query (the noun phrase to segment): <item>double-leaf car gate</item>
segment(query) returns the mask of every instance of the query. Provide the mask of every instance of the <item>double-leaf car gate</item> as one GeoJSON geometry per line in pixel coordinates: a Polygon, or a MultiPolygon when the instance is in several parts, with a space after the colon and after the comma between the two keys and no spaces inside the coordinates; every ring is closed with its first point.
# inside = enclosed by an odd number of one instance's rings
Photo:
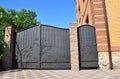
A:
{"type": "Polygon", "coordinates": [[[32,27],[31,28],[18,32],[17,31],[16,38],[16,53],[15,51],[17,61],[18,63],[18,68],[29,68],[46,69],[69,69],[70,67],[70,45],[69,34],[69,30],[67,29],[63,29],[50,26],[46,25],[42,25],[38,26],[32,27]]]}

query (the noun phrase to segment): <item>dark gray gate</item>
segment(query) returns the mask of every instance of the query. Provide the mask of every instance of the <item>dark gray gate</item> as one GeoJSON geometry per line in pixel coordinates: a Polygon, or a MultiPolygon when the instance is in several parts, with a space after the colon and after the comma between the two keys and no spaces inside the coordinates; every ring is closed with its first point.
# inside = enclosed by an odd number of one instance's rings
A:
{"type": "Polygon", "coordinates": [[[96,42],[96,37],[95,28],[93,26],[87,25],[82,25],[84,26],[80,26],[78,29],[78,34],[79,48],[80,63],[80,68],[82,69],[86,68],[84,69],[89,68],[98,68],[98,56],[96,42]]]}
{"type": "Polygon", "coordinates": [[[16,53],[15,51],[17,61],[18,63],[18,68],[29,68],[46,69],[69,69],[70,67],[70,45],[69,34],[69,30],[67,29],[63,29],[50,26],[46,25],[42,25],[38,26],[32,27],[23,31],[17,32],[16,43],[16,53]]]}

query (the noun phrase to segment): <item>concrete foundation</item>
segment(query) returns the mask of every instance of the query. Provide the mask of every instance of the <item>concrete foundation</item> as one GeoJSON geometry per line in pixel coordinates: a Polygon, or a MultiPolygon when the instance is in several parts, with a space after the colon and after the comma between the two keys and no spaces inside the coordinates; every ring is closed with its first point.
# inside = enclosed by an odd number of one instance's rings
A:
{"type": "Polygon", "coordinates": [[[109,62],[109,56],[108,52],[99,52],[98,54],[99,62],[98,60],[99,68],[102,69],[109,69],[109,65],[110,67],[109,62]]]}
{"type": "Polygon", "coordinates": [[[114,69],[120,69],[120,52],[112,52],[112,56],[113,66],[114,69]]]}

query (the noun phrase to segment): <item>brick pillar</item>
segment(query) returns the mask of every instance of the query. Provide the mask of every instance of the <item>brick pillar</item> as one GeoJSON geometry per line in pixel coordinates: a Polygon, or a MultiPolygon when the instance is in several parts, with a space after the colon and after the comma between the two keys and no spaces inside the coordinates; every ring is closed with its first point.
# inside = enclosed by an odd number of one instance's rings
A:
{"type": "Polygon", "coordinates": [[[77,24],[71,23],[70,26],[70,47],[71,61],[71,70],[79,70],[79,59],[78,48],[78,44],[77,31],[77,24]]]}
{"type": "Polygon", "coordinates": [[[105,9],[103,0],[91,0],[92,11],[93,19],[92,17],[93,21],[93,26],[95,26],[96,30],[96,35],[97,43],[98,53],[99,61],[99,65],[100,69],[109,69],[110,67],[109,55],[108,50],[108,44],[107,35],[106,26],[107,28],[106,23],[107,23],[105,19],[106,18],[104,9],[105,9]]]}
{"type": "Polygon", "coordinates": [[[5,39],[4,40],[5,44],[4,47],[5,45],[4,50],[3,56],[4,54],[3,61],[3,69],[7,70],[12,68],[12,62],[13,48],[13,43],[14,39],[13,41],[14,33],[14,32],[13,28],[9,26],[10,27],[6,27],[5,32],[5,39]]]}

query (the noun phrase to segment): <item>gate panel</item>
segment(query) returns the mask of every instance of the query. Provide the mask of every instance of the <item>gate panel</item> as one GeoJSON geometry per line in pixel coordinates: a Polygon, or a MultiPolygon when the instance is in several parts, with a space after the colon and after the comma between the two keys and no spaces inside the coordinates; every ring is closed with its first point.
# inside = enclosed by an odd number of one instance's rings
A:
{"type": "Polygon", "coordinates": [[[42,27],[41,25],[41,68],[44,69],[66,69],[70,68],[70,47],[69,42],[70,44],[69,35],[69,30],[67,29],[63,29],[52,27],[47,26],[43,25],[42,27]]]}
{"type": "Polygon", "coordinates": [[[18,68],[40,68],[40,47],[39,49],[40,45],[40,30],[39,26],[35,26],[37,27],[33,27],[17,33],[16,42],[16,58],[18,62],[18,68]]]}
{"type": "Polygon", "coordinates": [[[46,69],[70,69],[70,44],[69,33],[69,29],[63,29],[50,26],[44,25],[40,25],[42,26],[38,26],[32,27],[23,31],[17,32],[16,39],[16,53],[15,51],[17,61],[18,63],[18,68],[29,68],[46,69]]]}
{"type": "Polygon", "coordinates": [[[85,26],[80,26],[78,29],[78,35],[79,47],[80,61],[80,65],[81,69],[84,68],[98,68],[98,56],[96,42],[96,37],[95,28],[91,26],[87,25],[83,25],[85,26]]]}

